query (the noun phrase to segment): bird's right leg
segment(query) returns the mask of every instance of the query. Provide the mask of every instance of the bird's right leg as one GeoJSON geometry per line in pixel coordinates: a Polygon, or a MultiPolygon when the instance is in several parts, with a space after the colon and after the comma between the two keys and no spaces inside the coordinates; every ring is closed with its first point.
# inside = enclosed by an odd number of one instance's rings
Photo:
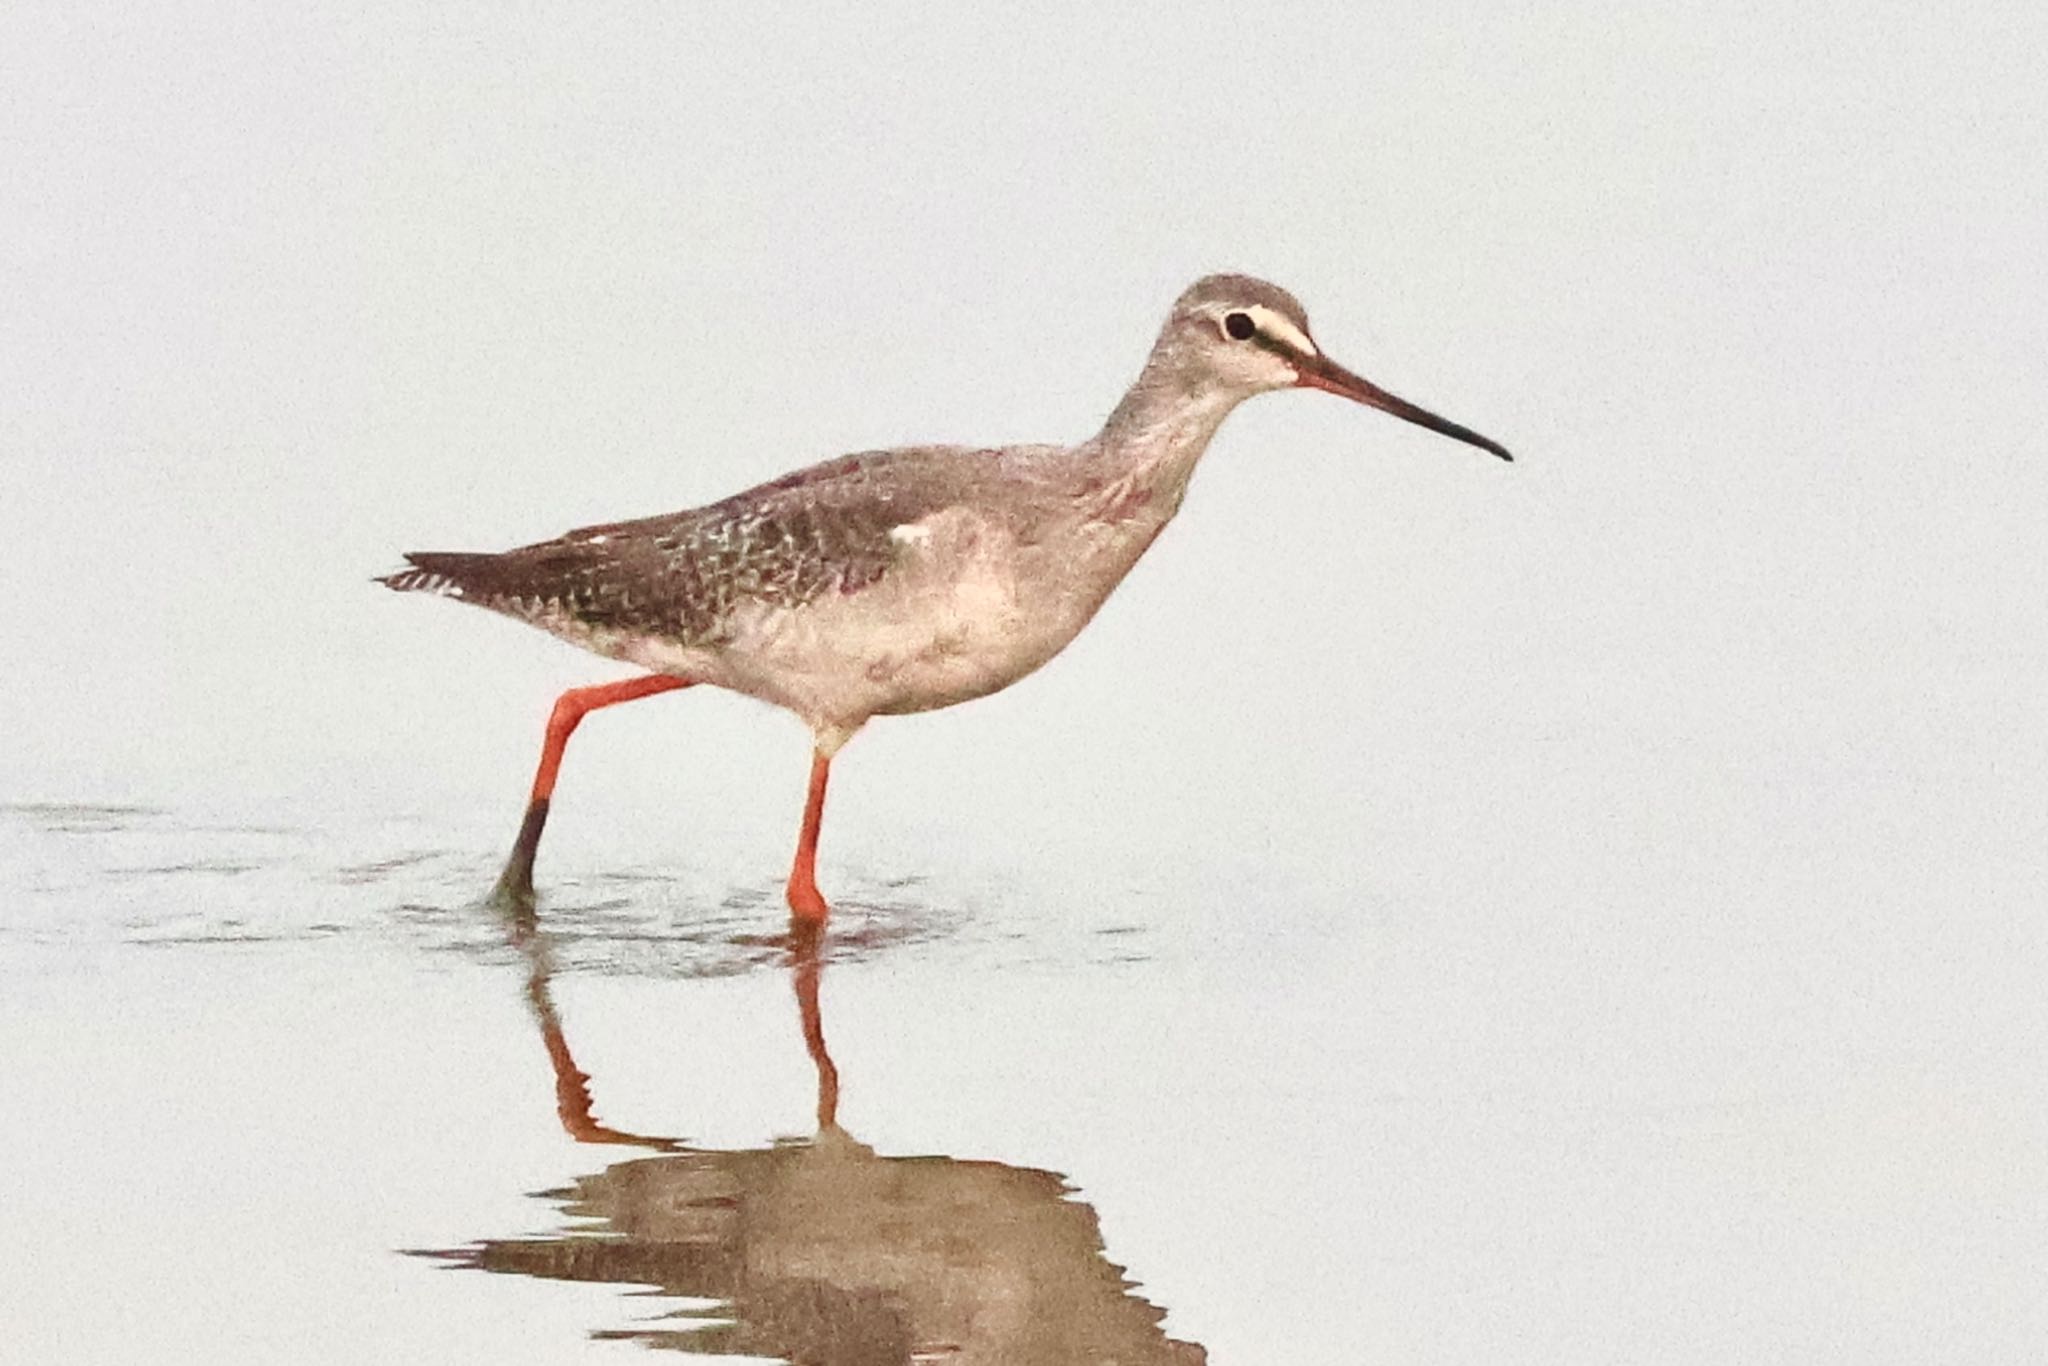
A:
{"type": "Polygon", "coordinates": [[[829,915],[829,907],[817,888],[815,880],[815,860],[831,758],[830,750],[820,745],[814,752],[805,810],[796,853],[786,888],[787,901],[792,913],[792,931],[814,934],[821,930],[829,915]]]}
{"type": "Polygon", "coordinates": [[[655,674],[565,692],[556,700],[547,725],[544,745],[525,816],[512,851],[494,893],[498,899],[530,900],[533,894],[532,871],[537,846],[548,815],[552,795],[566,743],[584,716],[596,709],[690,686],[692,680],[664,674],[655,674]]]}

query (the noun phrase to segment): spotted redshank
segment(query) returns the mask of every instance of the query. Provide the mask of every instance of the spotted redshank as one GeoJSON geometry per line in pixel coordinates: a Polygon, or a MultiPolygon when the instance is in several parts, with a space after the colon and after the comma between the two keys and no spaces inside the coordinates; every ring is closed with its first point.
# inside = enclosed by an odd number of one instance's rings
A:
{"type": "Polygon", "coordinates": [[[816,851],[831,758],[870,717],[936,709],[996,692],[1046,663],[1075,637],[1179,509],[1194,467],[1227,413],[1255,394],[1290,387],[1322,388],[1511,460],[1503,446],[1383,390],[1327,358],[1312,338],[1304,310],[1288,292],[1252,277],[1224,274],[1202,278],[1178,298],[1140,374],[1099,433],[1076,445],[928,446],[859,453],[823,462],[693,511],[595,526],[503,553],[418,552],[383,584],[459,599],[521,620],[589,650],[651,671],[627,680],[565,692],[554,705],[524,819],[499,890],[530,899],[534,861],[567,739],[591,710],[701,683],[730,689],[788,708],[808,724],[815,740],[807,798],[786,895],[795,925],[818,926],[829,914],[815,881],[816,851]]]}

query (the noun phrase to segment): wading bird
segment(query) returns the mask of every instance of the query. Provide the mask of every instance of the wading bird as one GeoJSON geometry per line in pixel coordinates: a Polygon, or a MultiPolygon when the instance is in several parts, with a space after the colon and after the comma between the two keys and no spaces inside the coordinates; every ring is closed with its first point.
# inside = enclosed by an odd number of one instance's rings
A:
{"type": "Polygon", "coordinates": [[[812,728],[815,756],[786,898],[797,923],[817,926],[829,913],[815,882],[816,850],[831,758],[870,717],[937,709],[998,691],[1046,663],[1077,635],[1178,510],[1194,468],[1223,419],[1244,399],[1279,388],[1314,387],[1371,406],[1510,460],[1503,446],[1382,390],[1327,358],[1312,338],[1304,310],[1287,291],[1254,278],[1228,274],[1203,277],[1178,298],[1139,376],[1098,433],[1077,445],[923,446],[853,454],[812,466],[695,510],[591,527],[503,553],[415,552],[409,567],[379,580],[394,589],[449,596],[524,621],[586,649],[651,671],[637,678],[565,692],[553,706],[530,800],[499,890],[530,898],[533,862],[567,739],[590,710],[702,683],[734,690],[788,708],[812,728]]]}

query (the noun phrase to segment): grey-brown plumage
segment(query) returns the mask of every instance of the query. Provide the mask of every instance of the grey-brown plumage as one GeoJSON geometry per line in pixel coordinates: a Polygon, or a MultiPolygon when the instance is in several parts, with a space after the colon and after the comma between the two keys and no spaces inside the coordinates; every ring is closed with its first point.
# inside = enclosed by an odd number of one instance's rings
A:
{"type": "MultiPolygon", "coordinates": [[[[824,462],[693,511],[592,527],[499,554],[418,552],[383,582],[397,590],[436,592],[516,617],[589,649],[677,680],[727,687],[790,709],[812,726],[818,756],[803,852],[813,842],[825,762],[870,716],[932,709],[992,693],[1039,667],[1071,641],[1177,511],[1196,463],[1222,420],[1246,397],[1284,387],[1320,387],[1509,458],[1497,443],[1386,393],[1321,354],[1298,302],[1281,288],[1240,275],[1214,275],[1199,281],[1177,300],[1138,378],[1096,435],[1074,446],[928,446],[869,452],[824,462]]],[[[678,684],[659,683],[573,693],[558,707],[520,848],[530,860],[565,737],[583,711],[678,684]]],[[[791,905],[824,904],[792,874],[791,905]]]]}
{"type": "Polygon", "coordinates": [[[573,530],[560,537],[500,553],[416,552],[405,555],[412,567],[379,580],[396,590],[437,592],[528,621],[586,628],[595,633],[658,633],[687,646],[717,647],[733,642],[735,610],[747,603],[794,610],[829,592],[852,594],[879,581],[902,557],[904,546],[890,538],[890,529],[934,511],[942,498],[959,494],[959,480],[943,477],[942,461],[991,457],[992,452],[878,451],[834,459],[694,510],[573,530]]]}

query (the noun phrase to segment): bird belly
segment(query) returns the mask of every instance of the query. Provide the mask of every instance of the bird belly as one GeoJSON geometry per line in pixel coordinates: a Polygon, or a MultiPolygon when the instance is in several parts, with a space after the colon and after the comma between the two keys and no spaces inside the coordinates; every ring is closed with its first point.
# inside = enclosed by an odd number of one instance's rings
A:
{"type": "Polygon", "coordinates": [[[976,553],[930,562],[914,559],[855,593],[830,592],[797,608],[755,607],[744,612],[722,663],[740,677],[726,684],[793,709],[821,731],[851,732],[872,715],[908,713],[936,709],[993,693],[1040,667],[1075,637],[1099,605],[1103,594],[1072,590],[1060,575],[1044,573],[1030,550],[984,540],[976,553]]]}
{"type": "Polygon", "coordinates": [[[911,713],[941,708],[996,692],[1048,662],[1079,633],[1151,539],[1154,528],[1071,527],[1067,534],[1024,541],[999,521],[953,508],[898,530],[904,553],[888,571],[852,590],[834,586],[797,605],[755,600],[737,606],[719,642],[688,646],[654,634],[585,645],[653,669],[736,691],[785,708],[807,721],[829,753],[874,715],[911,713]]]}

